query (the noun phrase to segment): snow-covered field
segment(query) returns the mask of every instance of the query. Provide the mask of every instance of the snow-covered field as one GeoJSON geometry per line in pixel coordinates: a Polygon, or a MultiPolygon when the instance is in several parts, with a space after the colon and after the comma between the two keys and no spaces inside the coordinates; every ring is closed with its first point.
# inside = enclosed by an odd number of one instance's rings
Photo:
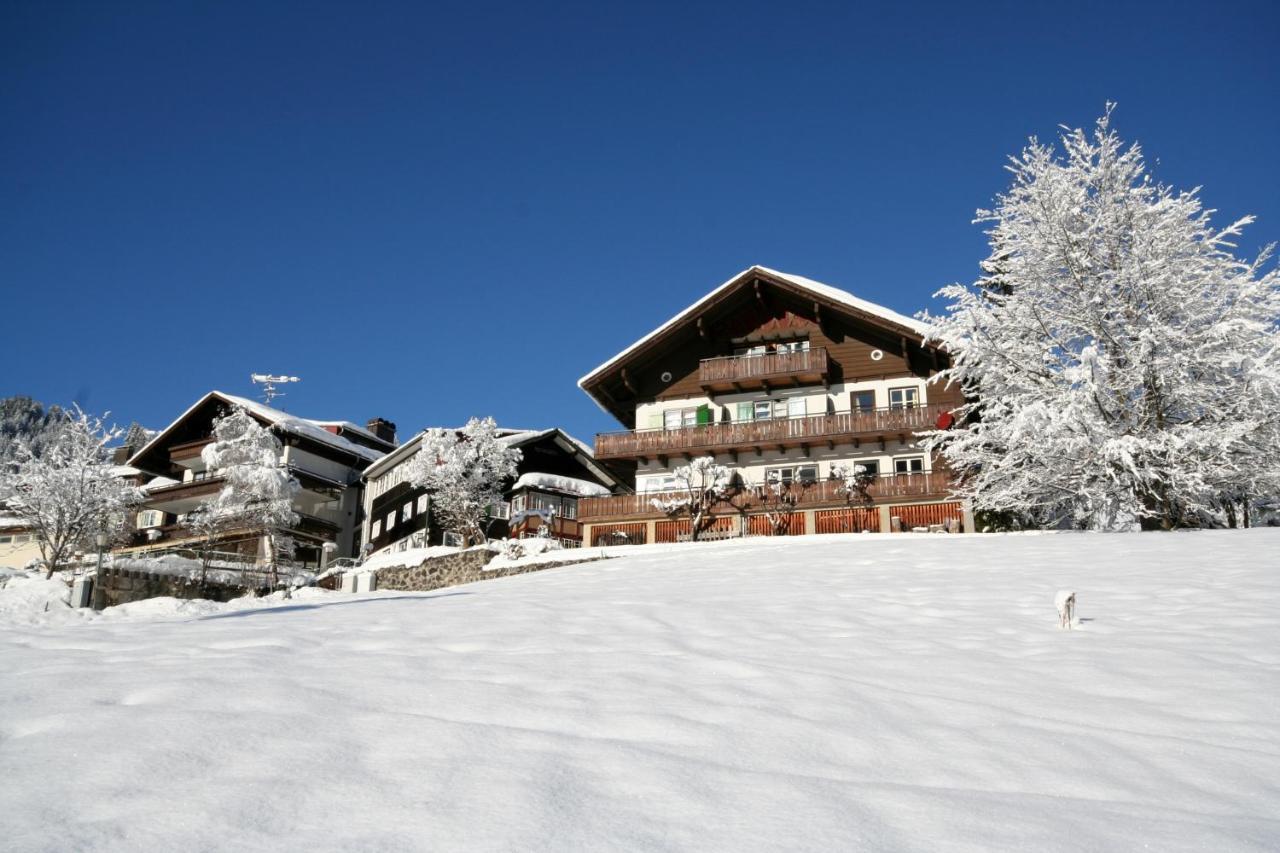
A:
{"type": "Polygon", "coordinates": [[[292,601],[219,605],[147,601],[97,615],[0,611],[0,847],[9,850],[1035,850],[1280,850],[1280,530],[1238,532],[976,536],[841,536],[689,545],[428,593],[328,594],[310,591],[292,601]],[[1079,592],[1079,630],[1058,631],[1052,598],[1061,587],[1079,592]]]}

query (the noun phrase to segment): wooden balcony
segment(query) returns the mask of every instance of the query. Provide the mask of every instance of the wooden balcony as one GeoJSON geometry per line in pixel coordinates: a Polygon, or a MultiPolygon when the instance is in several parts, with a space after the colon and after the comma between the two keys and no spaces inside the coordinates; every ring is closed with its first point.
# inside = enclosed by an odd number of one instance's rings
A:
{"type": "MultiPolygon", "coordinates": [[[[951,479],[948,471],[941,470],[925,473],[893,474],[876,477],[868,487],[867,494],[877,504],[903,500],[916,500],[947,497],[950,493],[951,479]]],[[[652,493],[585,498],[579,499],[579,520],[584,523],[629,518],[664,518],[664,514],[653,505],[654,500],[681,496],[676,492],[652,493]]],[[[845,506],[850,503],[840,480],[823,480],[796,487],[797,509],[845,506]]],[[[731,514],[758,511],[763,508],[763,499],[759,490],[753,487],[744,487],[735,495],[717,505],[712,511],[717,514],[731,514]]],[[[863,505],[855,500],[852,505],[863,505]]]]}
{"type": "Polygon", "coordinates": [[[880,409],[790,418],[717,423],[674,429],[659,429],[597,434],[595,444],[595,456],[600,459],[623,458],[661,458],[673,455],[693,455],[759,449],[782,449],[885,436],[908,436],[916,432],[934,429],[938,416],[952,408],[942,403],[913,408],[880,409]]]}
{"type": "Polygon", "coordinates": [[[827,381],[829,366],[827,349],[819,347],[810,350],[703,359],[699,365],[699,382],[706,392],[740,392],[745,390],[790,385],[818,384],[827,381]]]}

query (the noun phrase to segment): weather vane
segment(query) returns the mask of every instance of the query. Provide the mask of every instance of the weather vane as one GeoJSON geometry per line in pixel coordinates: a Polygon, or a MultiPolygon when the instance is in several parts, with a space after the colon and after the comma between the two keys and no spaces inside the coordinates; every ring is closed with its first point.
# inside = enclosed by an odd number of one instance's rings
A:
{"type": "Polygon", "coordinates": [[[276,384],[292,383],[300,381],[300,377],[283,375],[257,374],[251,374],[251,381],[255,384],[263,385],[262,392],[265,403],[269,405],[276,397],[283,396],[285,392],[277,391],[276,384]]]}

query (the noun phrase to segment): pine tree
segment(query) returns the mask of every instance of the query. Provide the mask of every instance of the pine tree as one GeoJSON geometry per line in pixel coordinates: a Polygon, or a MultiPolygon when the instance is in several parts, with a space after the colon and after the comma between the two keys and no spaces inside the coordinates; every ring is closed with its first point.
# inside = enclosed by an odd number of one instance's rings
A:
{"type": "Polygon", "coordinates": [[[473,418],[460,430],[431,429],[424,434],[418,452],[408,464],[409,479],[414,486],[426,488],[431,494],[432,513],[444,528],[460,532],[470,540],[487,541],[492,508],[503,500],[503,488],[515,475],[523,452],[501,440],[496,423],[492,418],[473,418]]]}
{"type": "Polygon", "coordinates": [[[1280,272],[1265,272],[1271,247],[1249,262],[1234,257],[1234,242],[1251,216],[1215,230],[1195,191],[1177,192],[1150,179],[1138,145],[1125,146],[1111,127],[1110,104],[1092,134],[1072,129],[1061,134],[1063,154],[1034,140],[1011,162],[1012,186],[977,221],[988,223],[992,253],[974,287],[953,285],[938,292],[952,301],[947,315],[934,321],[931,338],[950,350],[953,365],[939,379],[959,383],[973,401],[962,410],[965,428],[933,435],[930,442],[962,477],[961,491],[981,510],[1026,514],[1044,521],[1096,528],[1189,526],[1277,487],[1280,446],[1272,420],[1280,394],[1277,324],[1280,320],[1280,272]]]}
{"type": "Polygon", "coordinates": [[[59,427],[69,420],[68,413],[55,405],[47,409],[39,402],[23,395],[0,399],[0,464],[13,459],[17,455],[19,446],[25,438],[30,450],[38,456],[59,427]]]}

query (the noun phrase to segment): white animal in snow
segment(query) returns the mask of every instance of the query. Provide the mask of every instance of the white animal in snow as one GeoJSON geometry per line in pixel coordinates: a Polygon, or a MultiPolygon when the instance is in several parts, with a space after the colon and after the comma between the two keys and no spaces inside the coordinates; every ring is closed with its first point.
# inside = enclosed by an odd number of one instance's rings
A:
{"type": "Polygon", "coordinates": [[[1068,590],[1059,590],[1055,595],[1055,605],[1057,609],[1059,620],[1059,628],[1073,629],[1075,618],[1076,592],[1068,590]]]}

